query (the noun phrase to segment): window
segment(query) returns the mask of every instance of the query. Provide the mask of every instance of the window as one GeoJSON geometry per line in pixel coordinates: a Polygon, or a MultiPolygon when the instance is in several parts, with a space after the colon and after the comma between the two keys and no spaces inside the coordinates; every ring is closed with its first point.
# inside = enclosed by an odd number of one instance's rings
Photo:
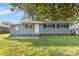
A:
{"type": "Polygon", "coordinates": [[[66,27],[65,23],[63,26],[64,27],[66,27]]]}
{"type": "Polygon", "coordinates": [[[26,23],[25,28],[32,28],[34,26],[31,24],[27,24],[26,23]]]}
{"type": "Polygon", "coordinates": [[[62,28],[65,28],[66,26],[66,24],[62,24],[62,28]]]}
{"type": "Polygon", "coordinates": [[[57,28],[61,28],[61,24],[57,24],[57,28]]]}
{"type": "Polygon", "coordinates": [[[48,24],[48,27],[52,27],[52,24],[48,24]]]}
{"type": "Polygon", "coordinates": [[[52,27],[52,24],[44,24],[43,26],[44,28],[48,28],[52,27]]]}
{"type": "Polygon", "coordinates": [[[55,25],[57,25],[57,28],[68,28],[68,24],[63,24],[65,23],[61,24],[44,24],[43,27],[46,28],[55,28],[55,25]]]}
{"type": "Polygon", "coordinates": [[[67,29],[69,27],[67,23],[66,26],[67,29]]]}
{"type": "Polygon", "coordinates": [[[53,24],[53,28],[55,28],[55,24],[53,24]]]}
{"type": "Polygon", "coordinates": [[[57,28],[68,28],[68,24],[57,24],[57,28]]]}
{"type": "Polygon", "coordinates": [[[42,26],[45,28],[48,26],[45,24],[42,26]]]}

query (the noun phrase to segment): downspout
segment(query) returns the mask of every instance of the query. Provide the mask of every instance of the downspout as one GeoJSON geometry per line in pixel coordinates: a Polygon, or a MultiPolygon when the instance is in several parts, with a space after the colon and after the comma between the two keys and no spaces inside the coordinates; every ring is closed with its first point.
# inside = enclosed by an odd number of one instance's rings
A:
{"type": "Polygon", "coordinates": [[[21,25],[21,34],[23,34],[22,29],[22,22],[21,25]]]}
{"type": "Polygon", "coordinates": [[[11,24],[9,30],[10,36],[12,36],[11,33],[11,24]]]}

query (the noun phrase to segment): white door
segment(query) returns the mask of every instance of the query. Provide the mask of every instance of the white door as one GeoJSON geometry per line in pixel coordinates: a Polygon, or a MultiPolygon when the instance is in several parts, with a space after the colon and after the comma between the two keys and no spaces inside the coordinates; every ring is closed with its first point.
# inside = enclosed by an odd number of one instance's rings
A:
{"type": "Polygon", "coordinates": [[[35,33],[39,33],[39,24],[35,24],[35,33]]]}

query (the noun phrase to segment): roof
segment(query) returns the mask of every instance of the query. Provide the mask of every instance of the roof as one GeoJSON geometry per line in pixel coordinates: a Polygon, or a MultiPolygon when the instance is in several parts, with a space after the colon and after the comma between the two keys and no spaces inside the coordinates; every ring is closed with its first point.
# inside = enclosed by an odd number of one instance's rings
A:
{"type": "Polygon", "coordinates": [[[36,24],[40,24],[51,23],[67,23],[72,24],[70,22],[64,21],[27,21],[25,20],[18,23],[14,24],[10,24],[12,25],[19,25],[23,23],[24,24],[29,23],[36,24]]]}
{"type": "Polygon", "coordinates": [[[70,22],[64,21],[27,21],[25,20],[20,23],[68,23],[70,22]]]}
{"type": "Polygon", "coordinates": [[[44,23],[41,21],[23,21],[20,23],[44,23]]]}
{"type": "Polygon", "coordinates": [[[20,25],[22,23],[17,23],[15,24],[9,24],[12,25],[20,25]]]}
{"type": "Polygon", "coordinates": [[[7,28],[11,27],[8,25],[0,24],[0,27],[7,28]]]}

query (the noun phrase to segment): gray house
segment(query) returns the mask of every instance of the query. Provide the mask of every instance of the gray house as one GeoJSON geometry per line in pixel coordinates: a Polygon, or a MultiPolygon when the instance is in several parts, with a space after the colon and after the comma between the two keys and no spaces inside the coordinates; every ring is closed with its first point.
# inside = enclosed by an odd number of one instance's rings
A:
{"type": "Polygon", "coordinates": [[[9,27],[9,25],[1,24],[0,25],[0,34],[10,33],[9,32],[10,25],[9,27]]]}
{"type": "Polygon", "coordinates": [[[23,37],[24,36],[25,37],[30,36],[34,36],[44,35],[48,34],[46,35],[51,34],[71,34],[70,28],[71,24],[71,23],[64,21],[55,21],[51,22],[45,21],[23,21],[17,24],[11,24],[10,27],[10,36],[13,37],[23,37]]]}

